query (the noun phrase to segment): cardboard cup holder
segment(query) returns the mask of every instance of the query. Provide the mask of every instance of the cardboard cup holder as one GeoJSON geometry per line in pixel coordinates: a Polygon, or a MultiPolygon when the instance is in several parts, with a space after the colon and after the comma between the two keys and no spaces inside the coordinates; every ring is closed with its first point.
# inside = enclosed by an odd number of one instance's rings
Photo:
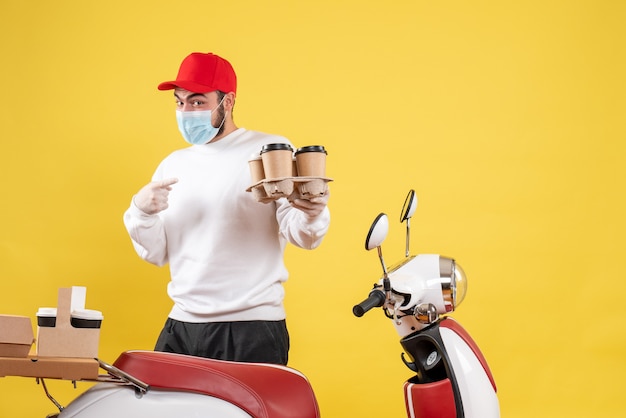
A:
{"type": "Polygon", "coordinates": [[[59,288],[57,308],[40,308],[37,313],[37,356],[42,357],[64,357],[93,358],[98,357],[98,350],[100,330],[103,318],[101,312],[93,310],[85,309],[86,287],[75,286],[71,288],[59,288]]]}
{"type": "Polygon", "coordinates": [[[289,177],[284,178],[278,178],[278,179],[262,181],[261,184],[265,192],[265,196],[271,198],[277,198],[290,196],[294,190],[294,183],[293,178],[289,177]]]}
{"type": "Polygon", "coordinates": [[[280,198],[286,198],[290,201],[296,199],[304,199],[309,200],[315,197],[322,196],[328,191],[328,183],[333,179],[318,177],[288,177],[290,178],[269,179],[265,179],[249,187],[246,191],[252,192],[256,200],[262,203],[268,203],[276,200],[280,198]]]}
{"type": "Polygon", "coordinates": [[[323,196],[328,190],[328,184],[332,179],[325,177],[325,163],[327,153],[323,146],[317,145],[298,148],[294,153],[292,147],[288,144],[265,144],[259,155],[253,155],[248,162],[253,184],[245,190],[251,193],[257,202],[268,203],[284,197],[289,200],[300,199],[309,200],[316,197],[323,196]]]}

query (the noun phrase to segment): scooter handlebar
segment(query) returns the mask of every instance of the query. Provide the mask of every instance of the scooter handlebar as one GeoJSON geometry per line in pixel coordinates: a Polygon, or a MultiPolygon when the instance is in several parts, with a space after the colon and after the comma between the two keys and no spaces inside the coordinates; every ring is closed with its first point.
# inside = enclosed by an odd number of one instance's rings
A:
{"type": "Polygon", "coordinates": [[[353,307],[353,314],[358,317],[361,317],[367,312],[373,308],[383,306],[385,299],[385,295],[383,291],[378,289],[373,289],[370,293],[367,299],[358,304],[353,307]]]}

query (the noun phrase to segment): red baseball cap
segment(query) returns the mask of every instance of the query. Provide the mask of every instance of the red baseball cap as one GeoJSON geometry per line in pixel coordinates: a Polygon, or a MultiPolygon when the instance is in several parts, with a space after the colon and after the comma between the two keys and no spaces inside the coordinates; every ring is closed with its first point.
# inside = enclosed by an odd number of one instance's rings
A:
{"type": "Polygon", "coordinates": [[[178,87],[196,93],[205,93],[217,90],[227,93],[233,92],[236,93],[236,75],[232,66],[228,61],[212,53],[202,53],[194,52],[187,56],[180,65],[179,71],[176,80],[163,82],[158,85],[158,90],[170,90],[178,87]]]}

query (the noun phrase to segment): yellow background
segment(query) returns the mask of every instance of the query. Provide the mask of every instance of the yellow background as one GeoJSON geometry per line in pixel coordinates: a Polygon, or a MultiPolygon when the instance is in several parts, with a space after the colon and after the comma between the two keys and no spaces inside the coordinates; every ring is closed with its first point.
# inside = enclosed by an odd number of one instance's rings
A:
{"type": "MultiPolygon", "coordinates": [[[[412,252],[441,253],[456,258],[469,275],[469,296],[454,315],[479,343],[496,378],[503,417],[618,416],[626,412],[623,397],[626,343],[624,308],[624,155],[626,3],[617,0],[441,1],[186,1],[0,1],[1,99],[0,313],[33,316],[39,306],[55,306],[58,287],[87,285],[87,307],[104,311],[99,357],[111,362],[126,349],[151,349],[171,304],[164,293],[169,273],[137,258],[121,221],[132,194],[148,181],[159,160],[184,144],[176,129],[172,94],[156,91],[157,83],[174,77],[181,59],[191,51],[213,51],[229,59],[240,76],[235,120],[242,127],[288,136],[296,145],[325,144],[331,187],[332,228],[321,248],[312,252],[289,248],[286,255],[291,274],[286,300],[292,345],[290,365],[306,374],[314,386],[324,417],[403,417],[402,382],[412,374],[401,364],[398,336],[380,311],[358,319],[351,315],[352,305],[364,298],[381,272],[376,254],[366,252],[363,243],[369,224],[379,212],[389,213],[392,228],[382,250],[389,265],[403,258],[404,228],[397,220],[406,192],[414,187],[420,202],[412,223],[412,252]]],[[[32,378],[0,377],[0,417],[42,417],[55,410],[32,378]]],[[[55,381],[48,384],[60,402],[66,404],[89,385],[55,381]]]]}

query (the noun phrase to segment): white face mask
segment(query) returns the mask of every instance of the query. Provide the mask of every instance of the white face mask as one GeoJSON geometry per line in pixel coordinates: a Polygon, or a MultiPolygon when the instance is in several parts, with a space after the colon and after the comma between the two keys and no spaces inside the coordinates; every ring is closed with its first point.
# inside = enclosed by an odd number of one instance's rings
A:
{"type": "MultiPolygon", "coordinates": [[[[199,145],[208,143],[215,137],[224,123],[226,115],[224,117],[219,127],[213,127],[211,122],[212,120],[212,110],[202,111],[186,111],[176,110],[176,117],[179,130],[186,141],[193,145],[199,145]]],[[[225,96],[224,96],[216,108],[217,110],[224,100],[225,96]]]]}

